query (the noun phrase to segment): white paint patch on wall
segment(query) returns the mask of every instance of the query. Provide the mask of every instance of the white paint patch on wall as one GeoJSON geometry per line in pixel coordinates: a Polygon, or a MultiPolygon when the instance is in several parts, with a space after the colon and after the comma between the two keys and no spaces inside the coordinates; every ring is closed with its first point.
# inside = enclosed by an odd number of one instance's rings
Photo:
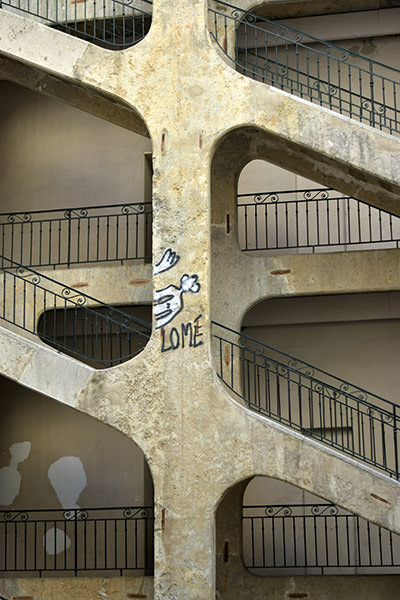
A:
{"type": "Polygon", "coordinates": [[[79,457],[69,456],[64,456],[51,464],[48,470],[48,478],[63,508],[68,509],[79,508],[77,502],[82,491],[87,485],[87,479],[85,470],[79,457]]]}
{"type": "Polygon", "coordinates": [[[18,464],[28,458],[31,447],[31,441],[13,443],[9,448],[11,456],[10,465],[0,469],[0,505],[7,506],[11,505],[19,493],[21,484],[21,476],[17,469],[18,464]]]}
{"type": "Polygon", "coordinates": [[[55,527],[53,527],[47,531],[44,537],[43,542],[46,553],[52,555],[58,554],[67,550],[71,546],[71,541],[68,535],[67,535],[61,530],[55,527]]]}

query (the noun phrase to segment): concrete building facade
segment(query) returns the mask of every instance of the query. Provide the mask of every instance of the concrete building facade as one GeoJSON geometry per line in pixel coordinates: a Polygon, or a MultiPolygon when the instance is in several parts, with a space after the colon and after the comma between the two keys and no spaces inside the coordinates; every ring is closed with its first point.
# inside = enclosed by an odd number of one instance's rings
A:
{"type": "MultiPolygon", "coordinates": [[[[398,92],[398,6],[389,0],[343,3],[271,0],[260,5],[240,0],[235,5],[194,0],[94,4],[89,0],[52,8],[9,1],[0,8],[0,65],[2,297],[0,332],[0,369],[2,393],[0,595],[7,599],[142,598],[169,600],[331,598],[352,596],[398,598],[400,514],[398,452],[399,247],[398,92]],[[299,528],[308,505],[314,522],[323,504],[358,519],[349,538],[336,525],[337,557],[351,545],[346,561],[311,566],[305,545],[291,536],[256,541],[266,562],[249,570],[249,536],[242,504],[263,506],[265,516],[300,506],[299,528]],[[294,547],[281,564],[267,559],[278,555],[286,542],[294,547]],[[242,213],[240,194],[252,195],[253,207],[242,213]],[[359,537],[363,522],[381,544],[359,537]],[[361,547],[372,548],[368,565],[361,565],[361,547]],[[291,191],[294,211],[279,196],[291,191]],[[328,195],[334,196],[334,209],[328,209],[328,195]],[[353,241],[354,222],[360,239],[353,241]]],[[[323,530],[316,528],[312,543],[330,545],[323,530]]]]}

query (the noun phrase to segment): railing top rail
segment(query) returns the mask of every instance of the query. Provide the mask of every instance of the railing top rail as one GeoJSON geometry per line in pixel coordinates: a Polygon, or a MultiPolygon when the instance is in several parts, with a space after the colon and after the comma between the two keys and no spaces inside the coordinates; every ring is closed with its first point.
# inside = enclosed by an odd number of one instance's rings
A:
{"type": "Polygon", "coordinates": [[[240,340],[236,342],[225,340],[229,343],[234,345],[256,356],[268,359],[272,363],[298,373],[305,379],[315,382],[330,389],[353,399],[369,409],[383,411],[396,420],[400,420],[400,407],[391,401],[365,390],[346,381],[311,364],[292,356],[258,340],[243,333],[238,332],[215,321],[210,321],[214,325],[237,336],[240,340]],[[264,350],[269,350],[279,357],[282,357],[288,361],[283,362],[264,353],[264,350]],[[243,339],[248,341],[256,345],[256,349],[240,344],[243,339]],[[323,378],[324,376],[331,380],[327,383],[323,378]],[[373,401],[365,400],[370,397],[373,401]]]}
{"type": "MultiPolygon", "coordinates": [[[[321,187],[319,188],[293,189],[289,190],[277,190],[262,192],[264,191],[258,192],[238,193],[237,196],[238,198],[243,197],[253,197],[262,196],[269,195],[267,196],[274,195],[299,194],[303,194],[317,192],[327,192],[336,191],[332,189],[334,188],[321,187]]],[[[351,196],[337,192],[340,197],[348,198],[351,196]]]]}
{"type": "Polygon", "coordinates": [[[257,518],[255,519],[266,518],[278,518],[282,519],[287,518],[326,518],[330,517],[335,518],[349,518],[360,519],[358,515],[333,503],[297,503],[265,504],[242,504],[242,518],[245,519],[257,518]]]}
{"type": "Polygon", "coordinates": [[[101,511],[101,512],[124,511],[136,511],[134,514],[138,511],[146,511],[153,512],[155,506],[151,505],[138,506],[134,505],[127,505],[123,506],[93,507],[71,508],[51,508],[31,509],[27,508],[4,510],[0,510],[0,516],[10,515],[10,521],[12,516],[12,515],[44,513],[51,513],[74,514],[101,511]]]}
{"type": "MultiPolygon", "coordinates": [[[[0,218],[4,217],[8,217],[16,215],[45,214],[62,213],[65,218],[69,218],[69,215],[88,211],[97,210],[121,209],[132,207],[151,207],[152,202],[133,202],[117,204],[97,205],[92,206],[60,208],[54,209],[27,210],[23,211],[11,211],[4,213],[0,213],[0,218]]],[[[82,214],[78,215],[83,217],[87,215],[82,214]]],[[[121,214],[125,214],[123,210],[121,214]]]]}
{"type": "Polygon", "coordinates": [[[311,189],[284,190],[260,192],[256,192],[237,194],[238,199],[252,198],[252,202],[240,202],[237,206],[250,206],[266,204],[268,203],[275,204],[279,202],[288,204],[293,203],[305,203],[315,201],[325,201],[348,200],[352,200],[357,203],[374,209],[381,212],[397,217],[397,216],[390,212],[374,206],[364,201],[349,195],[341,193],[331,188],[313,188],[311,189]]]}
{"type": "MultiPolygon", "coordinates": [[[[360,55],[352,51],[335,44],[322,40],[302,31],[296,29],[292,27],[270,19],[247,10],[243,9],[221,0],[216,0],[216,4],[222,5],[232,10],[230,15],[224,12],[220,13],[217,9],[209,6],[209,11],[220,14],[223,16],[244,24],[261,31],[265,32],[264,28],[255,24],[258,22],[266,23],[279,30],[272,32],[275,36],[288,42],[305,48],[308,48],[307,43],[317,43],[321,44],[334,50],[344,53],[345,60],[348,64],[348,57],[352,57],[369,65],[375,65],[393,72],[393,76],[399,77],[400,73],[399,69],[360,55]],[[282,33],[285,30],[294,34],[293,38],[287,37],[282,33]],[[307,36],[307,42],[300,42],[303,36],[307,36]]],[[[323,55],[327,53],[313,47],[314,52],[323,55]]],[[[364,69],[357,64],[355,66],[361,70],[369,71],[369,69],[364,69]]]]}
{"type": "MultiPolygon", "coordinates": [[[[132,322],[137,325],[143,327],[144,331],[136,332],[145,337],[150,337],[151,333],[151,324],[148,322],[135,316],[130,315],[113,306],[106,304],[95,298],[62,283],[28,267],[26,267],[4,256],[0,255],[0,259],[3,264],[9,262],[12,266],[9,268],[0,267],[1,271],[7,273],[11,273],[16,277],[24,280],[22,273],[30,272],[36,278],[36,282],[32,280],[31,284],[37,286],[42,279],[50,283],[54,286],[63,288],[61,289],[69,291],[64,295],[60,295],[60,298],[82,308],[82,302],[77,302],[73,300],[74,295],[78,295],[86,301],[88,300],[94,303],[96,308],[100,307],[110,311],[112,315],[118,316],[128,323],[132,322]],[[9,269],[16,269],[15,274],[9,269]],[[72,297],[69,297],[70,293],[72,297]]],[[[52,294],[58,295],[57,292],[51,291],[52,294]]],[[[129,329],[129,323],[125,326],[129,329]]],[[[109,317],[110,321],[115,320],[109,317]]],[[[86,309],[91,311],[91,308],[86,309]]],[[[44,289],[48,289],[41,286],[44,289]]]]}
{"type": "Polygon", "coordinates": [[[284,503],[276,504],[243,504],[242,508],[272,508],[299,507],[307,508],[314,507],[333,507],[337,508],[336,504],[326,502],[322,503],[314,502],[316,503],[292,503],[288,504],[284,503]]]}

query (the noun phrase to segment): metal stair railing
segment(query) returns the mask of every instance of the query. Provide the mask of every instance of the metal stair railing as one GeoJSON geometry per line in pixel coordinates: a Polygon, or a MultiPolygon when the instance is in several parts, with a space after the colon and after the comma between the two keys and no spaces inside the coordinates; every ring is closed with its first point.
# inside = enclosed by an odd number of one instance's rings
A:
{"type": "Polygon", "coordinates": [[[396,479],[400,479],[399,462],[400,424],[400,406],[351,384],[320,369],[245,335],[212,321],[216,371],[221,381],[251,409],[376,468],[396,479]]]}
{"type": "Polygon", "coordinates": [[[360,248],[365,249],[380,247],[391,248],[400,248],[400,218],[349,196],[341,194],[329,188],[315,188],[317,189],[263,192],[237,195],[239,245],[243,251],[276,250],[295,248],[302,248],[314,252],[318,249],[343,250],[350,246],[356,250],[360,248]]]}
{"type": "Polygon", "coordinates": [[[45,342],[59,351],[63,351],[94,366],[102,368],[122,363],[141,352],[148,342],[151,334],[151,324],[48,277],[40,273],[1,256],[2,268],[2,293],[0,307],[0,319],[33,334],[37,335],[45,342]]]}
{"type": "Polygon", "coordinates": [[[107,572],[107,577],[112,574],[125,575],[132,571],[136,575],[153,575],[153,553],[154,510],[152,506],[128,506],[122,507],[55,509],[9,510],[0,512],[0,570],[1,574],[30,573],[35,576],[51,572],[68,572],[74,575],[93,575],[100,571],[107,572]]]}
{"type": "Polygon", "coordinates": [[[152,15],[152,0],[101,0],[88,0],[84,2],[75,2],[71,3],[58,0],[0,0],[0,8],[5,7],[13,12],[28,14],[36,18],[41,22],[64,32],[112,50],[119,50],[134,45],[144,38],[150,28],[152,15]]]}
{"type": "Polygon", "coordinates": [[[81,207],[7,213],[0,214],[0,254],[23,265],[31,267],[60,266],[68,267],[88,263],[117,262],[121,264],[129,260],[151,260],[152,246],[152,209],[151,202],[141,202],[101,206],[81,207]]]}
{"type": "Polygon", "coordinates": [[[275,574],[284,575],[287,570],[297,570],[297,574],[302,574],[305,568],[308,575],[353,574],[355,569],[358,574],[385,573],[398,574],[400,565],[400,536],[382,527],[368,521],[333,504],[325,503],[308,504],[254,505],[243,505],[242,510],[244,561],[247,568],[256,569],[258,575],[262,574],[259,569],[266,569],[265,575],[275,574]]]}
{"type": "Polygon", "coordinates": [[[400,132],[400,70],[370,59],[277,22],[219,0],[209,9],[209,26],[211,37],[237,70],[254,79],[277,87],[290,93],[392,134],[400,132]]]}

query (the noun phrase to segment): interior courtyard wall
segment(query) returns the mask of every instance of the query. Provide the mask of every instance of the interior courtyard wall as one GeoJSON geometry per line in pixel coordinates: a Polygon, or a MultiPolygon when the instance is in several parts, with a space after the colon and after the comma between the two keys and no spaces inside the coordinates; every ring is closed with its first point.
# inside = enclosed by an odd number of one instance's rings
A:
{"type": "MultiPolygon", "coordinates": [[[[251,448],[255,455],[241,459],[247,462],[243,469],[251,471],[255,463],[265,465],[265,451],[268,447],[268,429],[262,421],[241,412],[227,395],[224,404],[222,390],[212,387],[212,376],[208,367],[209,357],[204,347],[192,362],[180,350],[173,356],[164,357],[161,368],[155,351],[146,353],[149,363],[145,365],[144,356],[136,362],[137,370],[130,365],[98,377],[94,377],[79,399],[80,407],[130,434],[138,422],[142,438],[151,449],[159,484],[159,507],[167,505],[167,529],[157,532],[159,569],[157,595],[161,598],[184,597],[188,598],[211,597],[213,590],[211,582],[213,565],[211,561],[213,533],[206,490],[205,472],[212,460],[217,461],[208,435],[218,435],[224,425],[225,463],[218,465],[219,489],[241,469],[231,461],[243,444],[251,448]],[[193,531],[199,543],[182,564],[181,547],[192,548],[193,531]],[[151,423],[163,423],[163,431],[149,437],[146,428],[151,423]],[[193,493],[194,506],[187,506],[188,480],[192,485],[194,492],[201,492],[201,499],[193,493]],[[255,434],[247,445],[247,427],[259,431],[260,439],[255,434]],[[210,429],[210,414],[217,415],[221,398],[221,411],[210,429]],[[154,384],[148,397],[150,369],[154,384]],[[199,471],[204,478],[204,482],[193,479],[199,471]],[[184,493],[177,498],[174,494],[183,489],[184,493]],[[233,426],[228,436],[227,422],[233,426]],[[126,415],[129,410],[131,421],[127,422],[126,415]],[[225,467],[231,470],[229,476],[224,472],[225,467]],[[164,385],[163,376],[168,383],[169,389],[164,385]],[[195,414],[195,424],[189,420],[195,414]],[[99,400],[98,390],[104,391],[99,400]],[[182,582],[188,585],[184,591],[182,582]],[[177,371],[181,376],[178,382],[177,371]],[[190,423],[194,428],[189,431],[190,423]]],[[[155,194],[159,219],[156,260],[164,247],[175,241],[183,258],[182,267],[188,270],[193,267],[200,275],[204,290],[208,292],[209,275],[207,261],[209,247],[202,232],[206,231],[208,199],[207,191],[208,179],[207,170],[203,168],[207,152],[203,145],[203,154],[196,150],[203,138],[183,127],[187,148],[182,148],[178,135],[179,123],[166,135],[162,133],[161,121],[153,126],[161,146],[157,150],[158,183],[155,194]],[[161,220],[176,207],[176,230],[161,228],[161,220]],[[197,202],[193,211],[184,201],[188,198],[195,198],[197,202]],[[194,243],[188,245],[189,237],[193,242],[193,230],[198,234],[194,243]],[[189,180],[183,178],[184,173],[193,175],[189,180]],[[191,252],[185,253],[188,246],[191,252]]],[[[181,111],[182,123],[188,124],[188,114],[192,115],[193,103],[187,108],[182,102],[181,111]]],[[[195,307],[208,312],[208,294],[203,294],[195,307]]],[[[273,439],[270,468],[280,468],[281,460],[274,461],[273,453],[278,451],[273,439]]],[[[302,477],[303,470],[293,466],[289,477],[302,477]]],[[[184,318],[199,314],[185,306],[184,318]]],[[[305,454],[298,446],[292,453],[297,459],[305,454]]],[[[160,341],[153,339],[152,350],[160,351],[160,341]]],[[[169,277],[164,276],[160,285],[170,283],[169,277]]],[[[134,88],[131,81],[119,85],[134,88]]],[[[166,54],[164,40],[161,58],[166,54]]],[[[181,32],[174,21],[174,31],[181,32]]],[[[336,494],[331,485],[329,493],[336,494]]],[[[249,110],[245,105],[242,115],[249,110]]],[[[305,445],[302,439],[298,444],[305,445]]]]}
{"type": "Polygon", "coordinates": [[[0,506],[2,510],[57,509],[72,508],[75,502],[81,508],[148,506],[153,503],[152,478],[142,451],[127,437],[95,419],[18,384],[1,376],[1,403],[0,492],[0,506]]]}
{"type": "Polygon", "coordinates": [[[0,140],[2,193],[0,203],[0,212],[22,211],[130,203],[142,203],[145,199],[145,153],[151,152],[151,143],[149,139],[100,119],[57,100],[7,81],[0,81],[0,125],[2,133],[0,140]]]}
{"type": "Polygon", "coordinates": [[[376,394],[395,403],[399,403],[398,394],[400,383],[396,362],[400,347],[400,314],[399,293],[384,293],[351,295],[297,297],[266,300],[251,308],[244,317],[242,331],[248,335],[319,368],[372,393],[376,394]]]}

